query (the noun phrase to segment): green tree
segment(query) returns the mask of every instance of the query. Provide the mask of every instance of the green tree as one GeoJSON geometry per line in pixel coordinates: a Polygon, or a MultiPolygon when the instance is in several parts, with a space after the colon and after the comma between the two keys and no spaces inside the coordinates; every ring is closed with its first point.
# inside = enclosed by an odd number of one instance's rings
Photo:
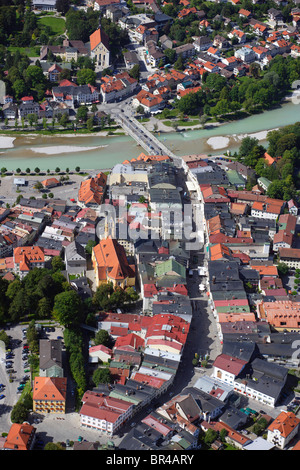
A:
{"type": "Polygon", "coordinates": [[[74,325],[78,325],[82,320],[82,306],[81,299],[75,291],[71,290],[72,291],[63,292],[55,296],[53,310],[53,317],[60,322],[63,326],[68,327],[74,325]]]}
{"type": "Polygon", "coordinates": [[[96,81],[96,74],[93,70],[86,68],[82,68],[84,69],[78,70],[77,75],[77,83],[80,85],[90,84],[91,85],[95,85],[96,81]]]}
{"type": "Polygon", "coordinates": [[[78,122],[83,121],[84,123],[87,119],[88,110],[87,106],[80,106],[77,111],[76,116],[76,121],[78,122]]]}
{"type": "Polygon", "coordinates": [[[54,271],[61,271],[65,270],[65,265],[61,257],[59,256],[54,256],[51,261],[51,266],[54,271]]]}
{"type": "Polygon", "coordinates": [[[92,379],[95,385],[97,386],[101,383],[104,384],[108,384],[111,382],[111,378],[109,369],[107,368],[99,368],[95,370],[93,374],[92,379]]]}
{"type": "Polygon", "coordinates": [[[110,338],[109,333],[105,330],[98,330],[95,336],[95,345],[102,345],[102,344],[106,346],[108,345],[110,338]]]}
{"type": "Polygon", "coordinates": [[[140,66],[139,64],[135,64],[129,72],[129,75],[136,80],[139,81],[140,77],[140,66]]]}
{"type": "Polygon", "coordinates": [[[67,13],[70,8],[70,0],[56,0],[56,2],[55,6],[56,10],[64,15],[67,13]]]}
{"type": "Polygon", "coordinates": [[[86,121],[87,129],[91,132],[92,132],[94,127],[94,121],[93,117],[91,117],[86,121]]]}
{"type": "Polygon", "coordinates": [[[20,400],[19,403],[18,401],[14,407],[13,407],[10,418],[13,423],[18,423],[22,424],[25,420],[26,421],[28,413],[28,410],[24,404],[20,400]]]}
{"type": "Polygon", "coordinates": [[[63,127],[66,128],[69,122],[69,118],[67,114],[65,113],[63,113],[59,120],[59,124],[63,127]]]}
{"type": "Polygon", "coordinates": [[[106,310],[110,308],[111,308],[112,303],[110,298],[114,291],[112,283],[103,284],[105,283],[103,283],[97,288],[95,293],[93,297],[93,304],[98,308],[101,310],[106,310]]]}
{"type": "Polygon", "coordinates": [[[20,99],[21,97],[25,96],[27,88],[25,83],[24,80],[20,79],[17,79],[17,80],[13,82],[12,87],[16,99],[20,99]]]}

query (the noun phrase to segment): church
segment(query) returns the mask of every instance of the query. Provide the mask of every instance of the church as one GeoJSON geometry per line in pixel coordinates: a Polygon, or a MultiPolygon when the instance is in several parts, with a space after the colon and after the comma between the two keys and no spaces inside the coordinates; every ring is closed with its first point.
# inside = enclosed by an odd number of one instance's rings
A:
{"type": "Polygon", "coordinates": [[[109,38],[101,28],[98,28],[95,32],[90,35],[90,40],[91,58],[96,60],[96,67],[100,67],[102,70],[110,66],[110,61],[109,38]]]}

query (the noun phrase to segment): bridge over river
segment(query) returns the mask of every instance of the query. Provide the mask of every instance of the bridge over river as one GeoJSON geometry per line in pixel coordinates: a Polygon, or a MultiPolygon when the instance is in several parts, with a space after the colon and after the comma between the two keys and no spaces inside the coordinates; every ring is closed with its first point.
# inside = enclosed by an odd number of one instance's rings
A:
{"type": "Polygon", "coordinates": [[[180,158],[173,154],[171,150],[168,148],[161,142],[135,118],[124,110],[116,109],[111,109],[111,117],[123,128],[125,132],[133,138],[149,155],[167,155],[176,160],[180,158]]]}

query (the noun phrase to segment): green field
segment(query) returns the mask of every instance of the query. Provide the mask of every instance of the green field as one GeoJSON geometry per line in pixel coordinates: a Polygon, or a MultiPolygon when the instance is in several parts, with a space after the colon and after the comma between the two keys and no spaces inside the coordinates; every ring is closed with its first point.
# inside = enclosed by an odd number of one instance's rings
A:
{"type": "Polygon", "coordinates": [[[23,47],[9,46],[7,49],[9,52],[14,53],[18,50],[22,55],[22,53],[30,57],[39,57],[40,53],[40,48],[39,46],[35,47],[23,47]]]}
{"type": "Polygon", "coordinates": [[[64,33],[65,31],[65,20],[62,18],[53,17],[49,16],[43,16],[38,19],[39,24],[42,25],[47,26],[51,29],[51,33],[56,36],[56,35],[60,35],[64,33]]]}

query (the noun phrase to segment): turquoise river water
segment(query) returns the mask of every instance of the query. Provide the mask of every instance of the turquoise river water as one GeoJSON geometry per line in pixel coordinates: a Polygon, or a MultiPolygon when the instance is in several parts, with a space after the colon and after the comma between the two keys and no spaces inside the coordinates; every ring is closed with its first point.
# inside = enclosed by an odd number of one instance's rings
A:
{"type": "MultiPolygon", "coordinates": [[[[59,168],[64,171],[68,166],[71,170],[78,166],[82,169],[107,169],[124,160],[136,157],[144,150],[129,136],[115,136],[105,137],[96,135],[82,136],[77,135],[59,136],[21,135],[0,136],[0,166],[5,167],[9,170],[14,170],[19,167],[23,170],[29,167],[32,171],[36,166],[43,170],[59,168]]],[[[261,143],[265,145],[267,131],[300,121],[300,105],[293,104],[291,101],[284,104],[279,108],[256,115],[234,122],[201,130],[188,130],[181,132],[161,133],[158,138],[178,156],[193,154],[220,154],[229,150],[233,152],[238,149],[241,138],[247,135],[254,135],[258,137],[261,143]]]]}

